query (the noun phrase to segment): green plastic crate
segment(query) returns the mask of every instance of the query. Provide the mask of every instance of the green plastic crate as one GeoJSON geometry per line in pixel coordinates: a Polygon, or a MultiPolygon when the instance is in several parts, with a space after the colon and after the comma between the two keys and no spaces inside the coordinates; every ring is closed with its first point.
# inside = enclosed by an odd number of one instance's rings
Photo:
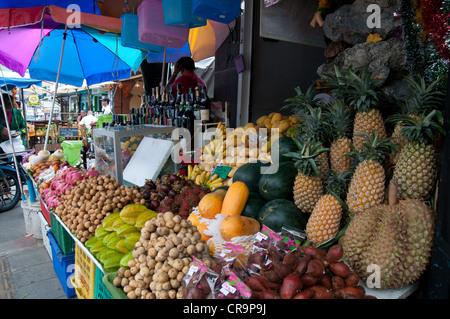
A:
{"type": "Polygon", "coordinates": [[[51,229],[56,240],[64,255],[70,255],[75,253],[75,246],[76,244],[74,240],[64,227],[61,225],[59,221],[55,218],[54,213],[50,213],[51,227],[51,229]]]}
{"type": "Polygon", "coordinates": [[[95,275],[94,299],[114,299],[113,297],[109,291],[106,287],[106,286],[103,282],[104,273],[96,266],[95,275]]]}
{"type": "Polygon", "coordinates": [[[65,158],[69,164],[73,167],[80,161],[81,161],[81,155],[82,141],[80,140],[66,140],[61,143],[61,145],[63,149],[65,154],[65,158]]]}
{"type": "Polygon", "coordinates": [[[118,273],[116,272],[112,272],[114,273],[108,273],[104,275],[102,280],[108,290],[113,298],[114,299],[128,299],[125,293],[124,292],[120,287],[116,287],[113,283],[114,278],[116,278],[118,273]]]}

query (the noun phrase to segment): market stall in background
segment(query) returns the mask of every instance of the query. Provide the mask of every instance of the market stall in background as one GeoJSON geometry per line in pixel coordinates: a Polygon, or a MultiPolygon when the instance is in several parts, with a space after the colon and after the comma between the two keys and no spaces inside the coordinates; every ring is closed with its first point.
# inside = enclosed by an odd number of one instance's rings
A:
{"type": "MultiPolygon", "coordinates": [[[[183,94],[166,84],[171,72],[169,48],[176,54],[195,56],[193,36],[202,27],[239,25],[247,14],[241,1],[159,1],[142,0],[122,16],[121,44],[138,50],[146,45],[147,55],[134,75],[100,85],[99,91],[72,89],[60,93],[69,110],[96,110],[91,101],[107,95],[113,103],[113,114],[79,139],[66,140],[54,149],[36,149],[22,156],[22,166],[34,184],[27,192],[35,194],[45,221],[51,229],[42,234],[67,298],[96,299],[404,299],[417,292],[430,265],[440,204],[440,175],[445,164],[437,159],[445,146],[447,71],[445,65],[428,60],[435,67],[422,74],[417,68],[403,74],[402,64],[371,64],[378,56],[363,61],[351,59],[351,47],[375,49],[394,40],[392,33],[374,34],[339,47],[340,54],[331,55],[327,46],[328,60],[307,86],[299,84],[290,88],[291,94],[280,102],[277,109],[243,105],[250,94],[241,92],[237,99],[222,99],[220,74],[214,84],[214,92],[198,86],[183,94]],[[149,73],[151,61],[157,61],[160,74],[149,73]],[[124,25],[136,18],[139,23],[125,32],[124,25]],[[400,75],[403,84],[400,96],[398,83],[390,77],[400,75]],[[141,96],[138,104],[132,90],[141,96]]],[[[334,19],[331,5],[320,7],[310,24],[326,28],[334,19]]],[[[233,63],[240,83],[246,79],[249,70],[238,57],[233,63]]],[[[280,9],[290,1],[261,1],[259,9],[280,9]]],[[[403,29],[408,31],[409,16],[405,1],[401,1],[403,29]]],[[[230,32],[219,44],[226,43],[234,35],[230,32]]],[[[277,11],[266,11],[267,17],[276,17],[277,11]]],[[[91,35],[100,42],[98,35],[90,30],[91,35]]],[[[101,11],[117,14],[102,6],[101,11]]]]}

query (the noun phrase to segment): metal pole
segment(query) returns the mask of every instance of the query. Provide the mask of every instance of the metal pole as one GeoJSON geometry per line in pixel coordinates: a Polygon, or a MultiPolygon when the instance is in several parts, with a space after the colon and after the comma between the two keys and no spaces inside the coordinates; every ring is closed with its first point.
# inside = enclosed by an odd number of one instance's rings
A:
{"type": "Polygon", "coordinates": [[[20,94],[22,106],[22,110],[26,126],[26,148],[29,149],[29,141],[28,132],[27,119],[26,115],[27,109],[25,102],[24,95],[24,91],[22,87],[20,90],[20,94]]]}
{"type": "Polygon", "coordinates": [[[9,123],[6,110],[5,107],[5,102],[3,98],[3,94],[0,94],[1,101],[2,103],[2,107],[6,125],[8,132],[9,140],[12,148],[13,154],[13,159],[18,179],[19,184],[19,188],[22,195],[22,200],[25,200],[25,196],[23,190],[22,183],[20,175],[15,151],[14,146],[11,135],[9,123]]]}
{"type": "Polygon", "coordinates": [[[67,35],[67,24],[65,24],[64,34],[60,58],[57,75],[52,105],[51,111],[46,134],[44,146],[43,150],[46,150],[48,139],[51,123],[52,118],[54,110],[54,108],[56,100],[58,86],[62,62],[65,43],[67,35]]]}
{"type": "Polygon", "coordinates": [[[165,69],[166,61],[167,47],[164,47],[163,63],[162,68],[161,86],[161,88],[165,86],[165,69]]]}

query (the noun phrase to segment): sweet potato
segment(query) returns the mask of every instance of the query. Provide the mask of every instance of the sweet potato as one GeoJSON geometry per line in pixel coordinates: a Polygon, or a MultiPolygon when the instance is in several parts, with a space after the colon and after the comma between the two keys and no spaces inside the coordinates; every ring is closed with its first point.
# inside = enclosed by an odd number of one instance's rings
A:
{"type": "Polygon", "coordinates": [[[345,279],[345,286],[352,287],[356,287],[359,283],[360,278],[358,274],[354,272],[351,272],[345,279]]]}
{"type": "Polygon", "coordinates": [[[337,291],[345,287],[345,280],[342,278],[338,276],[333,276],[331,279],[332,289],[333,291],[337,291]]]}
{"type": "Polygon", "coordinates": [[[248,277],[245,279],[245,283],[252,291],[262,291],[267,289],[269,288],[265,285],[264,284],[262,280],[260,280],[260,277],[254,276],[250,276],[252,277],[248,277]]]}
{"type": "Polygon", "coordinates": [[[345,287],[343,288],[338,290],[336,293],[337,298],[344,299],[360,299],[364,298],[364,294],[362,293],[360,289],[358,289],[355,287],[345,287]]]}
{"type": "Polygon", "coordinates": [[[295,272],[294,272],[284,278],[283,283],[280,289],[280,297],[283,299],[290,299],[294,296],[296,292],[302,288],[302,282],[299,275],[295,272]]]}
{"type": "Polygon", "coordinates": [[[332,287],[331,278],[329,276],[325,275],[324,275],[318,283],[320,285],[326,288],[327,289],[331,289],[332,287]]]}
{"type": "Polygon", "coordinates": [[[291,268],[281,262],[277,261],[273,261],[272,264],[273,266],[273,270],[282,278],[284,278],[291,273],[291,268]]]}
{"type": "Polygon", "coordinates": [[[313,256],[307,255],[306,256],[299,260],[298,265],[297,263],[296,269],[297,273],[301,276],[302,275],[306,272],[309,261],[313,258],[311,257],[313,256]]]}
{"type": "Polygon", "coordinates": [[[290,251],[284,256],[283,261],[283,263],[289,267],[294,267],[298,260],[298,258],[294,251],[290,251]]]}
{"type": "Polygon", "coordinates": [[[311,246],[302,246],[303,253],[306,255],[309,255],[316,259],[321,259],[325,257],[326,256],[326,252],[315,247],[311,246]]]}
{"type": "Polygon", "coordinates": [[[316,277],[322,276],[324,271],[324,267],[322,263],[318,260],[316,259],[312,259],[308,264],[307,269],[305,273],[310,275],[316,277]]]}
{"type": "Polygon", "coordinates": [[[322,278],[311,276],[313,275],[306,274],[304,274],[300,277],[304,287],[310,287],[316,284],[322,278]]]}
{"type": "Polygon", "coordinates": [[[322,286],[318,285],[316,285],[309,288],[315,292],[312,298],[313,299],[335,299],[335,294],[331,291],[322,286]]]}
{"type": "Polygon", "coordinates": [[[292,299],[310,299],[312,298],[314,294],[314,290],[308,288],[296,294],[292,299]]]}
{"type": "Polygon", "coordinates": [[[333,263],[337,262],[342,258],[343,254],[343,250],[341,245],[333,245],[328,251],[326,255],[326,258],[329,263],[333,263]]]}
{"type": "Polygon", "coordinates": [[[280,299],[280,297],[278,293],[276,291],[272,290],[264,290],[261,294],[261,299],[280,299]]]}
{"type": "Polygon", "coordinates": [[[260,275],[266,279],[267,279],[267,281],[274,283],[281,283],[283,279],[275,270],[270,270],[266,271],[261,271],[260,275]]]}
{"type": "Polygon", "coordinates": [[[330,271],[334,273],[334,274],[343,278],[346,279],[351,272],[350,268],[343,262],[337,262],[335,263],[330,263],[329,266],[330,271]]]}

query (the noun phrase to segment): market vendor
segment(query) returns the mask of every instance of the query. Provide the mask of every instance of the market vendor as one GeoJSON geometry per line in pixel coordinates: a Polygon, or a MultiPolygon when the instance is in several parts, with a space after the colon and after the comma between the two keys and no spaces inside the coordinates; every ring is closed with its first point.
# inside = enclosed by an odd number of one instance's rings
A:
{"type": "Polygon", "coordinates": [[[195,68],[195,64],[194,60],[190,57],[182,57],[177,61],[175,65],[174,72],[166,85],[172,85],[173,89],[173,94],[177,94],[177,87],[178,83],[181,83],[183,94],[188,94],[190,88],[193,89],[196,87],[204,87],[207,91],[207,86],[203,80],[194,72],[195,68]],[[180,72],[182,76],[177,77],[180,72]]]}
{"type": "Polygon", "coordinates": [[[102,106],[103,114],[105,115],[109,115],[113,114],[109,99],[105,97],[105,98],[102,99],[102,106]]]}
{"type": "MultiPolygon", "coordinates": [[[[12,102],[11,97],[8,93],[3,93],[3,100],[5,104],[5,108],[9,125],[10,131],[16,131],[20,132],[21,137],[23,145],[26,146],[26,140],[25,142],[26,134],[26,123],[23,116],[21,110],[14,108],[12,102]]],[[[0,115],[0,129],[2,141],[4,141],[9,139],[7,127],[4,116],[3,110],[1,110],[0,115]]]]}
{"type": "Polygon", "coordinates": [[[13,103],[14,108],[16,109],[20,109],[20,105],[17,101],[16,96],[17,96],[17,92],[18,88],[16,87],[14,87],[11,91],[11,95],[13,103]]]}
{"type": "Polygon", "coordinates": [[[91,133],[92,127],[95,127],[97,123],[98,119],[94,116],[92,111],[90,110],[85,117],[84,116],[78,124],[79,128],[81,129],[85,127],[87,128],[89,133],[91,133]]]}
{"type": "Polygon", "coordinates": [[[82,119],[86,116],[86,111],[83,109],[82,109],[79,116],[78,116],[77,120],[77,124],[79,124],[82,119]]]}

